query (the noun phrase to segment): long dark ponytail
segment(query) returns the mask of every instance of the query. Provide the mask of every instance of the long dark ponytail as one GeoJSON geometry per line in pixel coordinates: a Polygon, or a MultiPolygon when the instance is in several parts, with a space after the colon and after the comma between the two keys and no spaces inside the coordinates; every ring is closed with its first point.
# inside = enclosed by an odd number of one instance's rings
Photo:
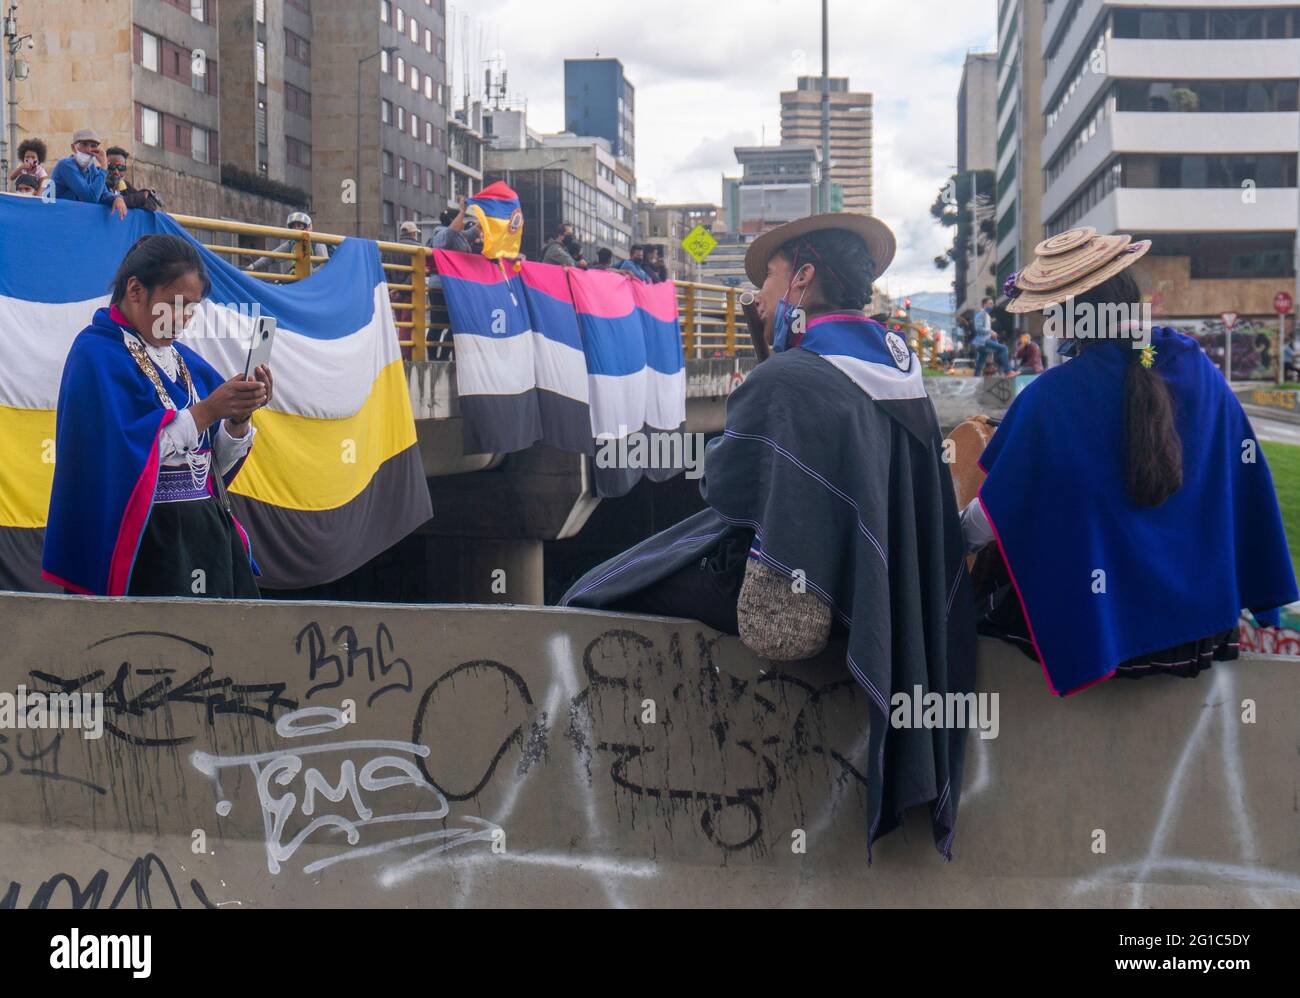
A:
{"type": "MultiPolygon", "coordinates": [[[[1142,508],[1156,508],[1181,488],[1183,481],[1183,463],[1182,442],[1177,428],[1174,400],[1164,377],[1153,368],[1147,368],[1140,363],[1141,352],[1124,339],[1119,342],[1127,358],[1124,393],[1125,452],[1124,456],[1126,491],[1132,501],[1142,508]]],[[[1089,305],[1099,312],[1102,305],[1128,305],[1130,318],[1137,318],[1142,302],[1140,290],[1129,270],[1125,270],[1076,299],[1076,305],[1089,305]]],[[[1084,348],[1106,340],[1082,340],[1084,348]]],[[[1101,324],[1094,319],[1094,329],[1101,324]]]]}

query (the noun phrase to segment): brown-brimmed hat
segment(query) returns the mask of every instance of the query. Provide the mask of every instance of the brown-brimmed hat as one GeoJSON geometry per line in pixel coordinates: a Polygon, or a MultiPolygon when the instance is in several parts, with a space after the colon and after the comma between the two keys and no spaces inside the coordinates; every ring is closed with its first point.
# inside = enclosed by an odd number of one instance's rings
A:
{"type": "Polygon", "coordinates": [[[896,239],[889,227],[877,218],[855,213],[840,212],[814,215],[780,225],[762,234],[750,244],[745,257],[745,269],[747,277],[755,287],[761,287],[765,281],[767,264],[773,255],[788,241],[812,232],[837,229],[853,232],[862,239],[875,266],[875,278],[879,278],[893,260],[896,250],[896,239]]]}
{"type": "Polygon", "coordinates": [[[99,144],[101,141],[96,131],[92,128],[84,128],[76,130],[73,134],[72,141],[73,144],[83,142],[93,142],[99,144]]]}
{"type": "Polygon", "coordinates": [[[1035,249],[1035,260],[1014,276],[1015,292],[1005,307],[1007,312],[1019,314],[1041,311],[1091,290],[1130,266],[1147,253],[1151,246],[1151,240],[1133,242],[1130,235],[1098,236],[1094,227],[1070,229],[1043,241],[1035,249]]]}

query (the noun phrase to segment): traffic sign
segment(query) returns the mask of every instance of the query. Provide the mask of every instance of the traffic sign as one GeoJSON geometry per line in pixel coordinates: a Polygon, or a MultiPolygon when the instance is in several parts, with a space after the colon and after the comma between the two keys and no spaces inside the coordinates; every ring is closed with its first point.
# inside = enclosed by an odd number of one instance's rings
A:
{"type": "Polygon", "coordinates": [[[1278,293],[1274,300],[1274,308],[1278,315],[1285,315],[1290,313],[1294,304],[1292,296],[1288,293],[1284,291],[1278,293]]]}
{"type": "Polygon", "coordinates": [[[702,225],[698,225],[682,240],[682,245],[689,255],[698,262],[702,262],[718,245],[718,241],[709,230],[702,225]]]}
{"type": "Polygon", "coordinates": [[[1233,329],[1238,318],[1238,313],[1232,312],[1221,313],[1221,319],[1226,329],[1233,329]]]}

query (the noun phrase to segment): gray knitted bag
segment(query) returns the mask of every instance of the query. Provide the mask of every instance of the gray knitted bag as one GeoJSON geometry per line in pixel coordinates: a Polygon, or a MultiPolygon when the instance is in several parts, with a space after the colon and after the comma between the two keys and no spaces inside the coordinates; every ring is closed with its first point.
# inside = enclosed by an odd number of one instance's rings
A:
{"type": "Polygon", "coordinates": [[[794,661],[808,658],[820,652],[826,645],[830,634],[832,618],[830,609],[813,593],[794,591],[794,581],[752,558],[747,564],[737,604],[739,633],[744,644],[760,657],[780,661],[794,661]]]}

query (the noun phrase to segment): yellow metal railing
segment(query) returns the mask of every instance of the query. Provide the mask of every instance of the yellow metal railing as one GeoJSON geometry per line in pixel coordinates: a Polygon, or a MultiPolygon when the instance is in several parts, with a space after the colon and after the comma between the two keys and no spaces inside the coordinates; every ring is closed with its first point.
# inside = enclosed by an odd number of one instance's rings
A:
{"type": "MultiPolygon", "coordinates": [[[[403,355],[413,360],[451,360],[454,350],[446,304],[440,288],[428,288],[423,277],[428,271],[431,249],[407,243],[377,241],[391,292],[403,355]]],[[[304,279],[312,273],[313,266],[329,259],[312,253],[313,244],[336,246],[344,242],[345,236],[186,215],[172,215],[173,219],[213,252],[229,257],[236,266],[245,266],[259,258],[290,260],[293,264],[292,272],[245,271],[258,279],[287,283],[304,279]],[[203,234],[218,234],[294,244],[289,252],[204,241],[203,234]]],[[[721,356],[753,356],[736,288],[677,281],[676,288],[684,351],[688,359],[721,356]]]]}

